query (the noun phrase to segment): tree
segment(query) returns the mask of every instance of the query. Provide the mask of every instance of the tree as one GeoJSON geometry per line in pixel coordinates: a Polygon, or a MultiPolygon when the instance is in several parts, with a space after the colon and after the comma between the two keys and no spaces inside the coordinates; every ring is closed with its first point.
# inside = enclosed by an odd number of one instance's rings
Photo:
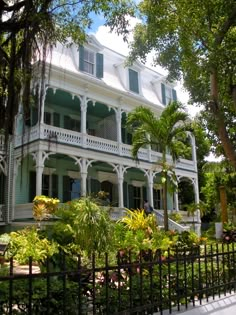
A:
{"type": "Polygon", "coordinates": [[[172,102],[164,109],[159,118],[157,118],[151,110],[142,106],[137,108],[128,114],[127,121],[127,125],[132,131],[133,138],[132,139],[132,154],[134,158],[138,158],[138,152],[140,148],[150,145],[158,148],[162,155],[161,161],[156,161],[161,165],[162,169],[163,200],[164,218],[164,227],[167,232],[168,228],[167,194],[168,173],[171,171],[171,167],[167,162],[167,155],[170,154],[174,162],[179,158],[189,154],[190,147],[188,145],[186,141],[187,136],[187,132],[192,130],[191,124],[189,123],[188,116],[182,104],[178,102],[172,102]]]}
{"type": "Polygon", "coordinates": [[[48,48],[53,46],[58,41],[68,45],[72,41],[78,44],[86,40],[85,32],[88,30],[92,23],[92,18],[91,13],[99,14],[103,14],[107,25],[113,29],[117,28],[125,34],[128,23],[128,15],[133,15],[135,8],[131,0],[127,0],[123,1],[115,0],[110,1],[106,0],[97,1],[93,0],[73,0],[69,1],[59,0],[16,0],[10,1],[4,0],[0,0],[0,130],[5,130],[6,137],[14,132],[14,120],[20,106],[23,106],[23,116],[25,121],[29,120],[30,107],[32,103],[31,91],[33,70],[32,61],[37,57],[41,71],[41,82],[38,82],[35,101],[38,106],[41,106],[43,95],[42,89],[45,71],[45,57],[48,48]]]}
{"type": "Polygon", "coordinates": [[[206,200],[208,205],[215,205],[212,203],[216,203],[217,199],[220,201],[221,211],[221,215],[222,223],[228,222],[228,202],[232,204],[235,208],[235,196],[236,176],[235,169],[227,161],[223,160],[220,162],[207,162],[203,167],[203,171],[206,172],[206,176],[208,177],[208,181],[205,187],[202,188],[205,195],[206,200]],[[216,193],[218,190],[218,194],[216,193]]]}
{"type": "Polygon", "coordinates": [[[203,104],[205,108],[205,118],[207,122],[207,127],[214,145],[220,147],[219,152],[223,152],[232,165],[236,169],[236,131],[234,127],[236,116],[236,22],[236,0],[198,0],[194,1],[184,0],[142,0],[139,5],[143,23],[138,24],[135,29],[130,60],[131,62],[139,57],[144,61],[148,52],[155,51],[154,63],[158,64],[169,70],[169,78],[177,80],[183,78],[184,85],[189,92],[193,103],[198,104],[203,104]]]}

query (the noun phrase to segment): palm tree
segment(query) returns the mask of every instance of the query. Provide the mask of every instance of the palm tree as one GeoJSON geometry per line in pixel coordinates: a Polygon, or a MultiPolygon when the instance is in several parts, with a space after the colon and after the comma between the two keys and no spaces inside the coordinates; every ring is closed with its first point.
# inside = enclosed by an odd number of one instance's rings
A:
{"type": "Polygon", "coordinates": [[[164,109],[159,118],[149,109],[142,106],[138,107],[128,114],[127,121],[127,127],[131,129],[133,137],[132,140],[132,154],[134,158],[138,159],[138,153],[139,149],[148,145],[158,147],[160,152],[162,153],[162,157],[160,161],[156,161],[162,166],[162,174],[163,198],[164,220],[164,227],[167,232],[168,228],[167,194],[167,186],[168,174],[171,169],[167,162],[167,155],[170,154],[174,162],[181,156],[183,157],[189,154],[191,148],[186,144],[187,132],[192,130],[189,120],[189,117],[182,104],[178,102],[172,102],[164,109]]]}

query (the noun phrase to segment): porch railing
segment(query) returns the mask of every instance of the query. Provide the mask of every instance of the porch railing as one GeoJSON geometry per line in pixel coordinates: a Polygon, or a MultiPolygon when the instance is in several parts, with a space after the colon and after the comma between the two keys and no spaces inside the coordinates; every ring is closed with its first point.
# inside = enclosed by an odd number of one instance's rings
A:
{"type": "MultiPolygon", "coordinates": [[[[184,231],[188,231],[190,230],[190,226],[185,226],[178,223],[169,218],[168,219],[168,225],[170,230],[175,230],[181,233],[184,231]]],[[[157,210],[154,210],[154,212],[156,216],[158,224],[158,225],[163,226],[164,226],[164,214],[157,210]]]]}
{"type": "Polygon", "coordinates": [[[29,264],[24,266],[16,266],[12,257],[6,264],[2,262],[0,277],[0,314],[7,314],[57,314],[84,315],[103,314],[107,315],[146,314],[170,314],[190,308],[203,303],[207,303],[219,297],[223,297],[227,294],[236,294],[236,252],[234,244],[216,244],[202,246],[173,248],[163,251],[159,250],[155,252],[143,251],[138,254],[122,250],[111,260],[107,253],[98,256],[92,255],[91,259],[80,257],[69,257],[62,253],[53,259],[49,258],[37,267],[29,257],[29,264]]]}
{"type": "MultiPolygon", "coordinates": [[[[85,134],[48,125],[44,124],[40,124],[30,128],[25,134],[24,136],[20,135],[15,138],[15,147],[18,147],[24,144],[29,143],[38,139],[46,140],[57,143],[62,144],[67,144],[90,149],[93,150],[114,154],[130,158],[132,157],[131,150],[132,149],[131,145],[120,143],[111,140],[85,134]]],[[[140,149],[139,151],[138,158],[145,161],[154,162],[161,158],[161,152],[150,151],[147,149],[140,149]]],[[[194,162],[190,160],[182,159],[176,165],[177,168],[183,168],[188,170],[195,171],[194,162]]],[[[171,158],[169,155],[168,160],[171,164],[171,158]]]]}

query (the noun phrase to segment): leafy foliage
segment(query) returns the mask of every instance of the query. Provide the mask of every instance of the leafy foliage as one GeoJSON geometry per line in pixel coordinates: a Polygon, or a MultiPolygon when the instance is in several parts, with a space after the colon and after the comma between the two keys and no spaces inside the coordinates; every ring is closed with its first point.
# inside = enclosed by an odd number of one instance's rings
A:
{"type": "Polygon", "coordinates": [[[58,198],[52,198],[42,195],[38,196],[36,196],[33,201],[33,216],[35,220],[40,221],[47,219],[53,214],[54,214],[57,208],[60,201],[58,198]]]}
{"type": "Polygon", "coordinates": [[[236,168],[236,137],[234,125],[236,114],[236,67],[235,63],[236,55],[235,43],[236,39],[236,5],[234,0],[220,0],[216,1],[208,0],[204,1],[174,0],[169,1],[165,0],[155,1],[144,0],[139,3],[139,7],[143,21],[135,27],[134,40],[131,46],[130,63],[140,57],[144,62],[147,54],[153,50],[155,51],[154,64],[158,64],[165,68],[169,71],[169,80],[178,80],[183,78],[184,84],[190,95],[191,101],[197,105],[204,104],[204,118],[206,129],[213,144],[218,148],[218,152],[222,153],[230,160],[232,165],[236,168]]]}
{"type": "Polygon", "coordinates": [[[71,249],[78,251],[85,251],[89,254],[95,251],[100,253],[108,250],[111,242],[113,225],[107,211],[97,204],[90,198],[86,197],[69,202],[58,208],[55,214],[59,219],[53,227],[54,232],[53,237],[62,245],[71,245],[71,249]]]}
{"type": "Polygon", "coordinates": [[[126,211],[126,215],[120,219],[120,222],[124,223],[127,227],[128,229],[136,231],[138,230],[142,230],[144,231],[148,229],[148,228],[152,229],[156,229],[157,228],[157,224],[155,215],[154,214],[146,215],[144,210],[143,209],[139,210],[140,209],[135,210],[131,210],[127,209],[126,211]]]}
{"type": "Polygon", "coordinates": [[[49,257],[57,253],[58,251],[58,245],[56,242],[50,241],[46,238],[43,238],[35,227],[29,227],[22,230],[15,232],[10,232],[10,242],[6,253],[7,257],[13,257],[21,264],[27,264],[29,260],[30,256],[34,262],[43,262],[49,257]]]}

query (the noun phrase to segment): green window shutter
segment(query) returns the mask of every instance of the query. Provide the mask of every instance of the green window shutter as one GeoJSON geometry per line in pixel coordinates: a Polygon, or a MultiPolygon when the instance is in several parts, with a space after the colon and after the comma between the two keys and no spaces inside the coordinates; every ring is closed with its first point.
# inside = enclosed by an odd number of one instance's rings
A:
{"type": "Polygon", "coordinates": [[[68,116],[64,116],[64,128],[67,129],[71,129],[71,118],[68,116]]]}
{"type": "Polygon", "coordinates": [[[177,101],[177,94],[175,89],[172,89],[172,95],[173,101],[177,101]]]}
{"type": "MultiPolygon", "coordinates": [[[[147,200],[148,199],[147,196],[147,189],[144,185],[143,188],[143,200],[147,200]]],[[[151,200],[148,200],[150,204],[152,203],[151,200]]]]}
{"type": "Polygon", "coordinates": [[[132,185],[128,185],[128,207],[129,209],[134,208],[134,187],[132,185]]]}
{"type": "Polygon", "coordinates": [[[103,54],[97,53],[96,56],[96,77],[99,78],[103,78],[103,54]]]}
{"type": "Polygon", "coordinates": [[[50,125],[51,121],[51,113],[45,111],[44,114],[44,123],[50,125]]]}
{"type": "Polygon", "coordinates": [[[132,134],[131,133],[127,133],[127,144],[132,145],[132,134]]]}
{"type": "Polygon", "coordinates": [[[128,205],[128,198],[127,191],[128,187],[127,182],[124,181],[123,184],[123,193],[124,207],[126,207],[127,209],[128,205]]]}
{"type": "Polygon", "coordinates": [[[53,125],[57,127],[60,127],[60,114],[58,113],[53,113],[53,125]]]}
{"type": "Polygon", "coordinates": [[[122,127],[121,129],[121,133],[122,143],[125,143],[125,139],[126,131],[125,127],[122,127]]]}
{"type": "Polygon", "coordinates": [[[79,70],[84,71],[84,48],[83,46],[79,46],[79,70]]]}
{"type": "Polygon", "coordinates": [[[93,194],[97,194],[101,189],[101,183],[96,179],[91,179],[91,193],[93,194]]]}
{"type": "Polygon", "coordinates": [[[161,83],[161,88],[162,98],[162,102],[165,106],[166,104],[166,97],[165,88],[165,84],[161,83]]]}
{"type": "Polygon", "coordinates": [[[63,202],[66,202],[71,200],[70,184],[70,177],[68,176],[63,176],[63,202]]]}
{"type": "Polygon", "coordinates": [[[36,195],[36,172],[34,171],[30,171],[29,176],[29,202],[31,203],[36,195]]]}
{"type": "Polygon", "coordinates": [[[57,198],[58,196],[58,175],[54,174],[52,174],[52,196],[53,198],[57,198]]]}
{"type": "Polygon", "coordinates": [[[137,93],[139,93],[138,75],[138,72],[135,71],[131,69],[129,69],[129,89],[134,92],[137,93]]]}
{"type": "Polygon", "coordinates": [[[33,126],[37,124],[38,120],[38,109],[34,107],[33,107],[31,111],[31,117],[32,121],[31,126],[33,126]]]}

